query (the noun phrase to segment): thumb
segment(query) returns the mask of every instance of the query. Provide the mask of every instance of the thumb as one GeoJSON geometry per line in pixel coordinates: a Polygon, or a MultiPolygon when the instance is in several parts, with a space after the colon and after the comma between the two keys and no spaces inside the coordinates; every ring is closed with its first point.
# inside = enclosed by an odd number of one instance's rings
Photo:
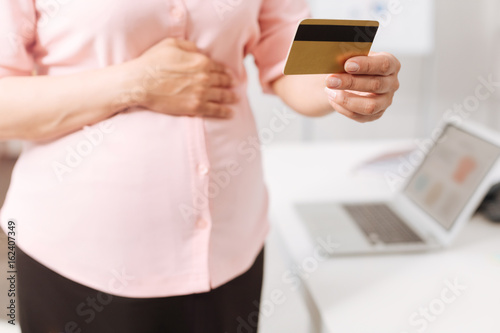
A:
{"type": "Polygon", "coordinates": [[[182,50],[189,52],[198,52],[200,51],[194,42],[193,42],[186,40],[178,39],[177,42],[177,46],[182,50]]]}

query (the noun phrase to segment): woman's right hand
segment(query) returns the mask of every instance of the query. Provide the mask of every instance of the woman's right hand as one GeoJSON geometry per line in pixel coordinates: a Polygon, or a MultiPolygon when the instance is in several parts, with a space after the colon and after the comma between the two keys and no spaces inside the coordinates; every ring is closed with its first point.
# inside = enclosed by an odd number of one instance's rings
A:
{"type": "Polygon", "coordinates": [[[137,83],[132,104],[143,107],[161,113],[178,116],[201,116],[206,117],[229,118],[232,113],[231,104],[237,102],[238,97],[232,89],[232,79],[225,66],[214,61],[201,53],[193,42],[168,38],[160,42],[148,50],[140,57],[130,62],[129,67],[137,83]]]}

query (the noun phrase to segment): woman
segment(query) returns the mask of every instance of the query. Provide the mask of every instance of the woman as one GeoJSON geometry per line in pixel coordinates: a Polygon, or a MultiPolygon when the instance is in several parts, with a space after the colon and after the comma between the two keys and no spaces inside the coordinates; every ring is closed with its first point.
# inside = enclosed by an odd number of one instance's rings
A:
{"type": "Polygon", "coordinates": [[[290,42],[299,20],[309,15],[305,0],[213,1],[189,0],[156,0],[134,1],[103,0],[69,1],[1,0],[0,5],[1,58],[0,63],[0,140],[21,139],[26,144],[14,171],[11,185],[1,216],[4,230],[9,220],[16,222],[20,322],[23,332],[256,332],[263,268],[263,246],[268,229],[267,198],[258,150],[249,155],[243,143],[256,136],[256,129],[246,95],[246,77],[242,59],[248,54],[254,55],[264,91],[276,94],[295,110],[307,116],[321,116],[336,111],[359,122],[371,121],[382,117],[398,87],[399,62],[390,54],[353,58],[345,64],[349,74],[329,76],[325,84],[325,76],[283,77],[281,73],[290,42]]]}

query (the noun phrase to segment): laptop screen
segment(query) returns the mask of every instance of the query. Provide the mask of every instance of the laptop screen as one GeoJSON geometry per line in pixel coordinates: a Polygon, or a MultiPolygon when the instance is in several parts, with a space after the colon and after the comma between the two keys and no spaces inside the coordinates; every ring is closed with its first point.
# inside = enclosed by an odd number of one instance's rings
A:
{"type": "Polygon", "coordinates": [[[484,178],[493,166],[500,154],[500,148],[493,144],[477,137],[452,125],[447,125],[439,140],[429,152],[417,171],[413,174],[404,191],[405,194],[447,230],[451,229],[467,202],[472,196],[484,178]]]}

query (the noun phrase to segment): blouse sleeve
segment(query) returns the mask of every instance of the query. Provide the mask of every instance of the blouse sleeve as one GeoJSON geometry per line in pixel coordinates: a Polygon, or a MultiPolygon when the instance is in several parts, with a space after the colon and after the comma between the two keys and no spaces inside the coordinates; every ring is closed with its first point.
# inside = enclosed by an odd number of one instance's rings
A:
{"type": "Polygon", "coordinates": [[[32,53],[32,49],[36,39],[35,27],[36,17],[34,2],[36,0],[0,0],[0,78],[8,76],[26,76],[32,74],[34,66],[34,61],[32,53]]]}
{"type": "Polygon", "coordinates": [[[250,51],[253,55],[257,66],[259,70],[259,77],[264,92],[269,93],[273,93],[270,83],[279,78],[282,74],[288,52],[299,22],[303,19],[310,17],[310,11],[308,6],[306,0],[263,0],[262,6],[259,19],[260,31],[260,38],[256,44],[250,51]]]}

